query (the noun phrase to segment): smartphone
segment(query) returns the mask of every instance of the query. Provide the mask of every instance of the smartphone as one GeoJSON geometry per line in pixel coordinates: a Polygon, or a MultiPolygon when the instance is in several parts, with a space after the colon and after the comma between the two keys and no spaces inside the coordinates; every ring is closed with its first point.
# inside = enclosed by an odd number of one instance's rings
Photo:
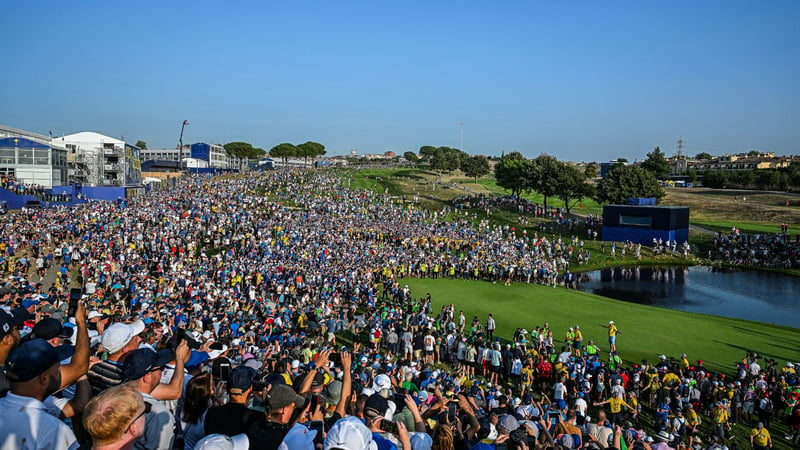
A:
{"type": "Polygon", "coordinates": [[[76,313],[78,307],[78,303],[82,296],[82,288],[72,288],[70,292],[68,306],[67,317],[74,317],[76,313]]]}
{"type": "Polygon", "coordinates": [[[549,411],[548,413],[548,417],[553,425],[557,424],[560,416],[560,412],[558,411],[549,411]]]}
{"type": "Polygon", "coordinates": [[[379,427],[381,431],[395,435],[399,433],[399,430],[396,422],[382,419],[379,427]]]}
{"type": "Polygon", "coordinates": [[[324,441],[324,421],[313,420],[309,422],[308,421],[307,425],[310,430],[316,430],[317,432],[314,439],[314,443],[322,444],[324,441]]]}
{"type": "Polygon", "coordinates": [[[220,371],[220,380],[227,383],[229,376],[231,368],[231,367],[230,363],[223,363],[219,365],[220,371]]]}
{"type": "Polygon", "coordinates": [[[400,413],[405,407],[405,398],[407,394],[407,390],[403,388],[398,388],[395,392],[393,400],[396,406],[395,414],[400,413]]]}
{"type": "Polygon", "coordinates": [[[447,405],[448,422],[452,423],[453,422],[454,422],[458,413],[458,402],[454,401],[450,401],[447,405]]]}

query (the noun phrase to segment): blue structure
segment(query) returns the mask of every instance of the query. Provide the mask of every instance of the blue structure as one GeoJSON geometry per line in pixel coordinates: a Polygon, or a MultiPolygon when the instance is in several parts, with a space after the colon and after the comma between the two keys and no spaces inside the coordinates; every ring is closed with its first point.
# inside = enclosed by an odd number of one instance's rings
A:
{"type": "Polygon", "coordinates": [[[622,242],[629,241],[649,245],[656,239],[675,241],[682,243],[688,241],[689,233],[689,207],[610,205],[604,207],[602,237],[604,241],[611,241],[622,242]]]}

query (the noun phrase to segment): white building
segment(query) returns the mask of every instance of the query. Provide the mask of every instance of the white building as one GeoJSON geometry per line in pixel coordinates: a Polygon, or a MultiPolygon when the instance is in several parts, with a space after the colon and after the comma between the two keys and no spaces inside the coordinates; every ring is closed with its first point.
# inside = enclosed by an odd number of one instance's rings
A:
{"type": "Polygon", "coordinates": [[[39,185],[45,188],[67,184],[67,151],[59,141],[43,135],[0,125],[0,176],[5,176],[13,178],[23,183],[39,185]]]}
{"type": "Polygon", "coordinates": [[[124,186],[137,185],[141,183],[141,177],[140,152],[139,148],[117,139],[94,132],[81,132],[61,137],[62,143],[68,151],[69,173],[69,180],[91,186],[124,186]]]}

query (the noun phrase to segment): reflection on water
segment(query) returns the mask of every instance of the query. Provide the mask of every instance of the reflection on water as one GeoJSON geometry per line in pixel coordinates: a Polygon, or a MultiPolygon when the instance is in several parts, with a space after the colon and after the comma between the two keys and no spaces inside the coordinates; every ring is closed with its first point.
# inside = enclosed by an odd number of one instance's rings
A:
{"type": "Polygon", "coordinates": [[[607,269],[588,273],[579,286],[580,290],[635,303],[693,312],[772,323],[796,327],[800,327],[800,304],[795,300],[800,290],[800,278],[765,272],[720,270],[708,267],[697,266],[693,267],[630,267],[607,269]]]}

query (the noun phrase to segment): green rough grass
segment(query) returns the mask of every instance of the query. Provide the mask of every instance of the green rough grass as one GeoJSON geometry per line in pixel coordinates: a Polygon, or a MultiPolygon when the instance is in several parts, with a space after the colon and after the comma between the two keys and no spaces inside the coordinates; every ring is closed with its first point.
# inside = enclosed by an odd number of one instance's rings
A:
{"type": "MultiPolygon", "coordinates": [[[[585,215],[592,214],[602,214],[602,206],[592,199],[588,198],[582,199],[583,209],[580,209],[579,205],[572,207],[570,213],[575,214],[585,215]]],[[[478,183],[484,186],[490,191],[500,195],[510,195],[510,191],[506,190],[498,185],[494,177],[479,178],[478,183]]],[[[530,193],[523,193],[521,197],[535,203],[544,204],[544,197],[535,191],[530,193]]],[[[548,197],[548,206],[559,207],[564,207],[564,202],[556,197],[548,197]]]]}
{"type": "Polygon", "coordinates": [[[796,342],[800,342],[800,329],[755,322],[671,310],[619,301],[591,294],[566,289],[516,283],[508,287],[483,281],[408,278],[400,282],[410,286],[414,297],[422,297],[431,292],[435,313],[444,305],[455,304],[456,310],[464,310],[468,323],[476,315],[484,324],[488,313],[492,313],[497,323],[497,335],[510,339],[518,326],[530,330],[547,322],[554,333],[554,342],[563,342],[563,335],[569,327],[580,325],[586,342],[592,338],[608,356],[607,330],[598,326],[613,319],[623,334],[617,337],[617,349],[628,363],[638,363],[645,358],[652,361],[660,354],[677,357],[685,352],[691,361],[703,359],[706,367],[728,373],[732,372],[735,363],[744,357],[746,351],[751,350],[781,362],[797,360],[796,342]]]}

